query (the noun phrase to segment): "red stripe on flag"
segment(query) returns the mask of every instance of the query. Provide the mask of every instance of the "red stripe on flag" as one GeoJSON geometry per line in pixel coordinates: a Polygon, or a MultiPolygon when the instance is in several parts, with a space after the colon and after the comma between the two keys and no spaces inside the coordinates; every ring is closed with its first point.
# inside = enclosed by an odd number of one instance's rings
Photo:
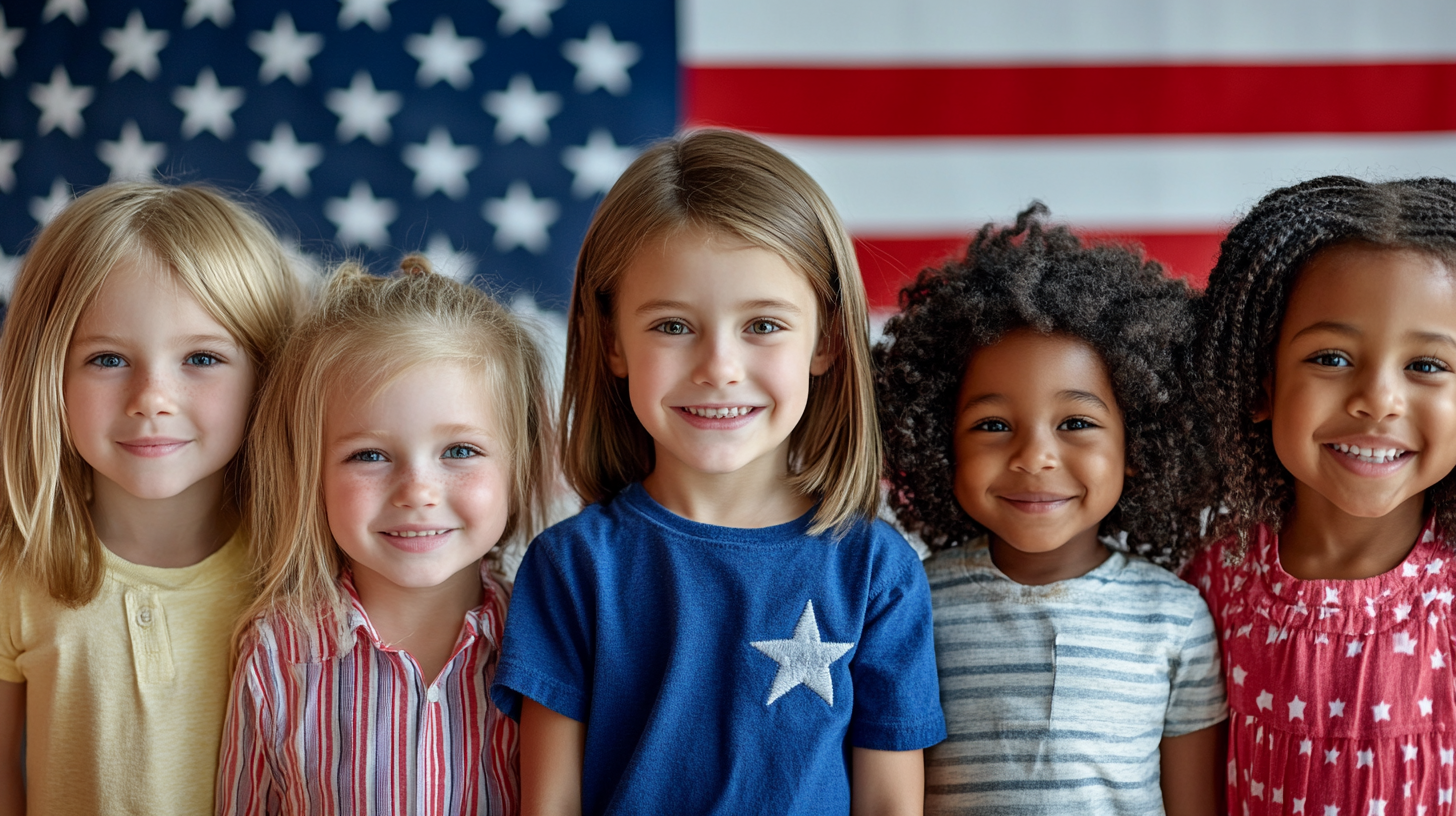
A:
{"type": "Polygon", "coordinates": [[[1456,130],[1456,63],[1424,64],[1040,66],[1030,67],[686,67],[682,78],[686,122],[694,126],[727,126],[766,134],[849,137],[1012,136],[1433,132],[1456,130]]]}
{"type": "MultiPolygon", "coordinates": [[[[882,237],[857,236],[855,240],[857,254],[871,306],[878,310],[898,309],[898,291],[922,269],[963,255],[970,236],[882,237]]],[[[1108,242],[1140,245],[1149,257],[1160,262],[1171,276],[1187,279],[1194,287],[1203,287],[1215,262],[1224,233],[1121,233],[1077,231],[1083,238],[1095,242],[1108,242]]]]}

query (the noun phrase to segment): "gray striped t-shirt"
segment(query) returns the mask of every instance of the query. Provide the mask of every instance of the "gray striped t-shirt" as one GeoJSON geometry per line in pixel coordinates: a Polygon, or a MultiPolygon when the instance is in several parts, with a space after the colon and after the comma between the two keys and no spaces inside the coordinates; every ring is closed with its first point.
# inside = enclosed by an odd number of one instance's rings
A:
{"type": "Polygon", "coordinates": [[[973,813],[981,815],[1067,813],[1089,816],[1163,813],[1159,771],[1159,740],[1207,728],[1226,718],[1226,702],[1211,616],[1198,590],[1157,565],[1117,552],[1085,576],[1044,586],[1019,585],[997,570],[983,541],[981,546],[943,550],[925,563],[931,587],[941,699],[949,737],[926,753],[926,815],[973,813]]]}

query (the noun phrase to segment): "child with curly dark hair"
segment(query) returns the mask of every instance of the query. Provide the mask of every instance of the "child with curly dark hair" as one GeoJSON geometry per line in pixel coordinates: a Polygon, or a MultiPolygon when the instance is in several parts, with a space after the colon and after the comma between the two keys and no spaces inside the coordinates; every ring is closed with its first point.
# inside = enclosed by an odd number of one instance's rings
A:
{"type": "Polygon", "coordinates": [[[1231,813],[1380,813],[1450,813],[1456,778],[1451,728],[1456,719],[1456,683],[1452,674],[1452,526],[1456,518],[1456,240],[1456,182],[1422,178],[1377,184],[1344,177],[1325,177],[1273,191],[1229,232],[1207,291],[1196,356],[1202,399],[1212,410],[1210,449],[1221,457],[1216,498],[1227,510],[1213,532],[1223,538],[1193,560],[1186,575],[1204,591],[1220,633],[1230,697],[1229,790],[1231,813]]]}
{"type": "Polygon", "coordinates": [[[935,554],[925,563],[932,589],[935,641],[948,739],[927,752],[926,813],[1045,812],[1213,814],[1216,806],[1217,736],[1225,705],[1212,620],[1197,591],[1154,562],[1175,566],[1196,534],[1197,513],[1188,496],[1195,463],[1186,453],[1188,392],[1177,374],[1193,327],[1189,289],[1128,248],[1083,245],[1067,228],[1045,225],[1046,208],[1036,203],[1010,227],[982,226],[963,259],[926,271],[900,295],[904,311],[889,321],[877,353],[881,421],[888,452],[890,502],[903,526],[919,535],[935,554]]]}

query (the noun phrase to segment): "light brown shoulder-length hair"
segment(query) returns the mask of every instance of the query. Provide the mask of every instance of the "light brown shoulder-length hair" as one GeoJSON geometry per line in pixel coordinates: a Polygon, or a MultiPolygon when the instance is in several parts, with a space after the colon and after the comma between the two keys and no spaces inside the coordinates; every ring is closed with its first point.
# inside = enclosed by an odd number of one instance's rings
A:
{"type": "MultiPolygon", "coordinates": [[[[220,192],[203,186],[175,186],[153,183],[116,183],[93,189],[74,201],[43,229],[22,262],[0,340],[0,474],[5,502],[0,509],[0,574],[19,574],[35,581],[59,602],[77,608],[94,598],[103,581],[104,559],[88,510],[92,471],[76,451],[67,429],[64,399],[64,365],[75,326],[113,268],[123,260],[150,255],[167,268],[208,313],[245,349],[262,383],[303,299],[302,289],[274,232],[257,215],[220,192]]],[[[229,499],[241,505],[247,496],[246,442],[228,467],[229,499]]]]}
{"type": "Polygon", "coordinates": [[[246,516],[255,538],[255,602],[239,622],[239,639],[255,617],[279,616],[313,636],[341,635],[347,611],[337,580],[346,561],[329,528],[322,493],[324,426],[332,401],[345,391],[356,399],[369,399],[408,372],[426,364],[456,364],[484,379],[511,464],[510,507],[502,540],[530,538],[543,526],[552,483],[553,439],[544,358],[526,323],[478,289],[434,273],[423,256],[410,255],[401,262],[401,274],[386,278],[372,275],[353,263],[343,264],[329,279],[312,314],[303,320],[287,344],[260,399],[253,435],[252,479],[256,487],[246,516]]]}
{"type": "Polygon", "coordinates": [[[587,232],[577,264],[570,309],[561,423],[565,433],[563,465],[568,482],[586,502],[601,501],[649,475],[654,467],[654,442],[631,409],[626,382],[610,371],[608,353],[613,336],[614,296],[622,276],[646,241],[687,228],[700,228],[728,235],[774,253],[807,278],[817,295],[822,338],[837,352],[829,371],[813,379],[804,416],[790,437],[790,487],[821,502],[810,531],[844,530],[854,520],[873,516],[878,506],[881,448],[872,384],[867,302],[852,243],[827,196],[808,174],[784,155],[747,134],[724,130],[700,130],[653,144],[630,165],[602,201],[587,232]]]}

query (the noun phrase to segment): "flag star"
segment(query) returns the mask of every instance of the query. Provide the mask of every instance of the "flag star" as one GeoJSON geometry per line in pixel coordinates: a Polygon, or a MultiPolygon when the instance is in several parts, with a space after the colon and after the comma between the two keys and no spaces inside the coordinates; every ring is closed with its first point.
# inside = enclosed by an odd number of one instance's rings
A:
{"type": "Polygon", "coordinates": [[[1456,598],[1456,593],[1454,593],[1448,589],[1444,589],[1437,593],[1437,598],[1447,605],[1451,604],[1454,598],[1456,598]]]}
{"type": "Polygon", "coordinates": [[[1385,816],[1386,810],[1386,801],[1373,799],[1369,803],[1369,810],[1367,816],[1385,816]]]}
{"type": "Polygon", "coordinates": [[[1326,605],[1339,605],[1339,594],[1338,590],[1332,587],[1326,587],[1324,590],[1324,597],[1322,603],[1326,605]]]}
{"type": "Polygon", "coordinates": [[[1456,762],[1456,749],[1451,749],[1439,748],[1440,762],[1441,765],[1452,765],[1454,760],[1456,762]]]}
{"type": "Polygon", "coordinates": [[[1414,655],[1417,643],[1408,632],[1398,632],[1392,636],[1394,654],[1401,654],[1414,655]]]}
{"type": "Polygon", "coordinates": [[[308,195],[311,189],[310,171],[323,161],[324,151],[318,144],[299,144],[290,123],[280,122],[275,125],[270,142],[256,141],[251,143],[248,149],[248,157],[260,170],[258,185],[265,194],[282,187],[295,198],[302,198],[308,195]]]}
{"type": "Polygon", "coordinates": [[[211,20],[218,28],[227,28],[233,20],[234,13],[232,0],[187,0],[187,7],[184,13],[183,22],[186,27],[190,28],[200,24],[204,20],[211,20]]]}
{"type": "Polygon", "coordinates": [[[495,133],[497,142],[504,144],[518,138],[537,146],[549,138],[548,120],[561,111],[560,96],[553,92],[537,92],[531,78],[525,74],[516,74],[510,81],[505,92],[489,92],[483,100],[484,109],[498,120],[495,133]]]}
{"type": "Polygon", "coordinates": [[[1324,816],[1339,816],[1339,807],[1334,805],[1326,805],[1324,808],[1324,816]]]}
{"type": "Polygon", "coordinates": [[[323,49],[323,37],[316,33],[299,33],[288,11],[278,13],[271,31],[255,31],[249,36],[248,45],[263,61],[259,71],[259,84],[267,84],[284,75],[297,86],[308,82],[311,76],[311,68],[309,61],[323,49]]]}
{"type": "Polygon", "coordinates": [[[580,147],[573,146],[564,148],[562,162],[574,175],[572,191],[577,198],[585,198],[598,193],[605,193],[636,157],[637,151],[630,147],[621,147],[616,144],[610,132],[598,127],[591,132],[585,145],[580,147]]]}
{"type": "Polygon", "coordinates": [[[403,149],[403,162],[415,172],[414,188],[417,195],[423,198],[438,190],[453,199],[461,199],[469,190],[466,174],[479,164],[479,151],[473,146],[457,146],[446,129],[442,127],[432,128],[425,145],[409,144],[403,149]]]}
{"type": "Polygon", "coordinates": [[[363,21],[376,31],[383,31],[391,25],[391,17],[388,6],[396,0],[341,0],[342,7],[338,19],[339,28],[348,30],[363,21]]]}
{"type": "Polygon", "coordinates": [[[1438,804],[1449,804],[1453,803],[1453,788],[1438,788],[1438,804]]]}
{"type": "Polygon", "coordinates": [[[417,73],[417,82],[422,87],[429,87],[443,80],[459,91],[467,87],[473,82],[473,75],[469,66],[484,53],[485,48],[480,38],[458,37],[452,19],[442,16],[436,20],[429,35],[412,34],[405,39],[405,51],[421,63],[417,73]]]}
{"type": "Polygon", "coordinates": [[[1275,788],[1271,794],[1271,802],[1276,803],[1283,803],[1283,788],[1275,788]]]}
{"type": "Polygon", "coordinates": [[[1300,742],[1298,754],[1312,754],[1312,740],[1305,739],[1300,742]]]}
{"type": "Polygon", "coordinates": [[[1407,762],[1416,760],[1418,755],[1418,747],[1414,744],[1402,744],[1403,760],[1407,762]]]}
{"type": "Polygon", "coordinates": [[[834,701],[832,678],[830,667],[855,645],[851,642],[841,643],[822,641],[813,608],[812,601],[808,601],[795,627],[792,640],[769,640],[750,642],[752,646],[778,663],[778,669],[765,704],[770,706],[781,696],[801,684],[818,694],[827,703],[832,706],[834,701]]]}
{"type": "Polygon", "coordinates": [[[398,215],[398,206],[390,199],[375,199],[368,181],[358,180],[353,183],[347,199],[328,198],[324,206],[325,215],[337,228],[337,240],[346,246],[361,244],[377,248],[386,245],[389,240],[388,226],[398,215]]]}
{"type": "Polygon", "coordinates": [[[242,105],[245,94],[241,88],[221,88],[211,67],[204,67],[199,73],[196,84],[191,87],[182,86],[174,90],[173,103],[185,113],[180,129],[183,138],[192,139],[206,130],[210,131],[220,139],[226,140],[232,135],[234,128],[232,113],[242,105]]]}
{"type": "Polygon", "coordinates": [[[1306,701],[1301,701],[1297,695],[1288,703],[1289,713],[1289,719],[1304,719],[1304,709],[1306,705],[1306,701]]]}
{"type": "Polygon", "coordinates": [[[1412,608],[1411,604],[1400,604],[1393,609],[1396,622],[1403,622],[1409,618],[1412,608]]]}
{"type": "Polygon", "coordinates": [[[1378,722],[1382,720],[1390,721],[1389,713],[1391,705],[1383,701],[1371,707],[1373,717],[1373,721],[1378,722]]]}
{"type": "Polygon", "coordinates": [[[561,7],[565,0],[489,0],[501,13],[498,24],[498,32],[503,38],[523,29],[538,38],[543,37],[551,31],[551,23],[550,14],[561,7]]]}
{"type": "Polygon", "coordinates": [[[1305,813],[1305,807],[1306,799],[1294,799],[1292,813],[1305,813]]]}
{"type": "Polygon", "coordinates": [[[1357,753],[1357,769],[1361,767],[1373,767],[1373,750],[1359,750],[1357,753]]]}
{"type": "Polygon", "coordinates": [[[101,141],[97,148],[98,157],[111,168],[110,180],[149,180],[154,177],[156,168],[166,156],[166,146],[162,143],[145,142],[135,120],[128,120],[122,127],[119,141],[101,141]]]}
{"type": "Polygon", "coordinates": [[[562,47],[563,56],[577,68],[575,86],[579,92],[588,93],[598,88],[602,88],[617,96],[627,93],[631,85],[628,69],[640,60],[641,50],[635,43],[615,41],[607,24],[595,23],[590,28],[585,40],[567,40],[562,47]]]}
{"type": "Polygon", "coordinates": [[[1329,717],[1333,718],[1344,715],[1345,702],[1337,699],[1328,703],[1329,709],[1329,717]]]}
{"type": "Polygon", "coordinates": [[[73,138],[78,137],[85,127],[81,112],[93,100],[94,92],[90,86],[72,86],[67,71],[59,65],[54,68],[49,84],[33,84],[29,96],[30,100],[41,110],[38,126],[38,135],[42,136],[54,129],[58,128],[73,138]]]}
{"type": "Polygon", "coordinates": [[[1429,574],[1439,574],[1444,564],[1443,560],[1439,558],[1436,558],[1426,565],[1426,572],[1429,574]]]}
{"type": "Polygon", "coordinates": [[[1239,685],[1244,685],[1248,672],[1240,666],[1234,666],[1232,670],[1232,675],[1234,684],[1239,685]]]}
{"type": "Polygon", "coordinates": [[[1336,762],[1341,752],[1333,748],[1325,751],[1325,764],[1332,764],[1336,762]]]}
{"type": "Polygon", "coordinates": [[[53,182],[48,197],[33,197],[29,206],[29,212],[39,225],[44,227],[70,203],[71,197],[69,185],[63,178],[58,177],[53,182]]]}
{"type": "Polygon", "coordinates": [[[1257,696],[1256,701],[1257,708],[1262,709],[1268,709],[1272,711],[1273,695],[1265,689],[1257,696]]]}
{"type": "Polygon", "coordinates": [[[0,247],[0,298],[8,302],[12,294],[16,276],[18,272],[22,258],[18,256],[7,256],[0,247]]]}
{"type": "Polygon", "coordinates": [[[148,30],[142,14],[139,10],[132,10],[123,29],[108,29],[101,34],[102,44],[114,54],[108,77],[113,81],[123,76],[129,71],[134,71],[145,79],[154,80],[161,70],[158,53],[168,42],[169,32],[162,30],[148,30]]]}
{"type": "Polygon", "coordinates": [[[46,4],[42,13],[42,23],[50,22],[63,14],[71,19],[73,24],[79,26],[84,23],[88,15],[87,7],[84,0],[47,0],[46,4]]]}
{"type": "Polygon", "coordinates": [[[10,192],[16,181],[16,176],[14,172],[14,165],[22,151],[22,142],[18,140],[0,140],[0,192],[10,192]]]}
{"type": "Polygon", "coordinates": [[[1256,798],[1264,798],[1264,784],[1256,781],[1251,781],[1249,786],[1251,795],[1256,798]]]}
{"type": "Polygon", "coordinates": [[[1419,574],[1419,568],[1413,563],[1407,561],[1402,566],[1402,571],[1403,577],[1413,577],[1419,574]]]}
{"type": "Polygon", "coordinates": [[[1444,655],[1440,650],[1435,650],[1430,656],[1431,669],[1438,669],[1446,666],[1444,655]]]}
{"type": "Polygon", "coordinates": [[[1358,640],[1351,640],[1347,645],[1347,657],[1352,657],[1361,654],[1363,647],[1363,642],[1358,640]]]}
{"type": "Polygon", "coordinates": [[[1423,698],[1417,701],[1420,713],[1423,716],[1430,716],[1433,712],[1433,701],[1429,698],[1423,698]]]}
{"type": "Polygon", "coordinates": [[[436,232],[425,247],[424,254],[436,271],[462,283],[468,283],[474,276],[477,265],[477,257],[471,253],[456,250],[448,236],[441,232],[436,232]]]}
{"type": "Polygon", "coordinates": [[[325,105],[340,118],[336,134],[340,142],[348,142],[362,135],[375,144],[382,144],[390,139],[392,130],[388,120],[402,108],[401,96],[398,92],[376,90],[372,78],[368,72],[361,70],[356,73],[348,90],[330,90],[326,96],[325,105]]]}
{"type": "Polygon", "coordinates": [[[7,28],[5,21],[3,9],[0,9],[0,76],[9,76],[16,68],[15,51],[24,38],[25,34],[24,29],[16,28],[7,28]]]}
{"type": "Polygon", "coordinates": [[[485,219],[496,227],[494,243],[498,251],[505,252],[519,246],[539,255],[549,247],[548,227],[559,218],[559,207],[554,200],[547,198],[535,198],[527,182],[517,180],[510,185],[504,198],[487,200],[483,205],[482,214],[485,219]]]}

